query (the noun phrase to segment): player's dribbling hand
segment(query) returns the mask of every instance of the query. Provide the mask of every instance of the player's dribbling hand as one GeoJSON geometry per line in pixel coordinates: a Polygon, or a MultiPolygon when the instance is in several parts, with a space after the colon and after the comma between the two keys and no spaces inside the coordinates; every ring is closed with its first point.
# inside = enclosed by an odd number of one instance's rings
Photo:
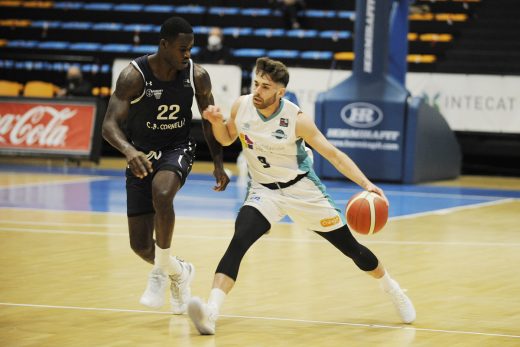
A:
{"type": "Polygon", "coordinates": [[[218,123],[222,123],[224,118],[219,107],[215,105],[210,105],[204,110],[202,115],[204,119],[208,120],[211,124],[218,123]]]}
{"type": "Polygon", "coordinates": [[[386,203],[387,206],[389,206],[389,202],[383,190],[375,185],[373,184],[369,184],[365,189],[365,190],[376,193],[377,194],[382,198],[383,198],[386,203]]]}
{"type": "Polygon", "coordinates": [[[216,179],[216,186],[213,187],[213,190],[218,192],[219,191],[224,191],[230,181],[230,179],[225,170],[226,169],[220,168],[215,168],[214,173],[213,171],[214,176],[216,179]]]}
{"type": "Polygon", "coordinates": [[[127,157],[128,166],[134,175],[142,179],[148,175],[148,174],[153,172],[152,163],[149,161],[144,153],[139,151],[135,151],[127,157]]]}

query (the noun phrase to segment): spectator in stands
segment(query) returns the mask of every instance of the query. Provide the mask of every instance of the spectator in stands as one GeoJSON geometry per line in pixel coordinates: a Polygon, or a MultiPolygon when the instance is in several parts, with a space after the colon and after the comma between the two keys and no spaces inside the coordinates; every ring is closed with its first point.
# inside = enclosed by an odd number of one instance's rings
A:
{"type": "Polygon", "coordinates": [[[208,37],[208,41],[206,46],[202,48],[201,53],[198,58],[200,62],[208,63],[225,64],[229,58],[230,53],[229,48],[224,45],[224,38],[222,30],[218,27],[213,27],[210,31],[208,37]]]}
{"type": "MultiPolygon", "coordinates": [[[[173,314],[181,314],[186,311],[187,301],[190,297],[190,285],[194,275],[194,268],[192,264],[170,255],[170,249],[175,222],[174,199],[190,173],[195,155],[195,143],[191,136],[192,106],[194,96],[201,112],[214,103],[210,77],[205,69],[191,60],[191,50],[194,44],[193,27],[181,17],[171,17],[162,24],[157,52],[150,55],[144,55],[132,61],[119,75],[114,92],[110,98],[102,129],[103,137],[125,156],[127,164],[126,174],[127,210],[130,244],[133,251],[144,260],[153,265],[146,289],[140,300],[143,305],[155,308],[163,307],[166,288],[170,287],[173,314]]],[[[223,167],[222,147],[215,139],[208,121],[202,120],[202,128],[214,165],[213,174],[216,180],[215,191],[223,191],[230,181],[223,167]]]]}
{"type": "Polygon", "coordinates": [[[78,66],[71,66],[67,72],[67,82],[66,86],[58,91],[57,96],[92,96],[92,84],[88,81],[84,79],[81,71],[78,66]]]}
{"type": "Polygon", "coordinates": [[[303,10],[307,6],[304,0],[279,0],[279,5],[282,11],[283,15],[284,22],[286,29],[298,29],[302,26],[298,18],[298,12],[303,10]]]}

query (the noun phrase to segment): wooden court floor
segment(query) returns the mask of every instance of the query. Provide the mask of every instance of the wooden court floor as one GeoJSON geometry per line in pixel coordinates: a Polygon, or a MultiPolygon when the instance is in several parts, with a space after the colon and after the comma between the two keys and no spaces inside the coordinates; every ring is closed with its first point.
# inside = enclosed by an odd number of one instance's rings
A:
{"type": "MultiPolygon", "coordinates": [[[[400,324],[391,304],[381,292],[376,282],[358,269],[331,246],[310,232],[299,229],[292,224],[278,224],[252,248],[243,260],[237,284],[225,302],[215,336],[199,336],[187,317],[170,315],[167,306],[159,310],[150,310],[138,304],[150,266],[139,259],[129,249],[125,214],[82,211],[48,210],[10,206],[4,201],[0,209],[0,346],[283,346],[520,346],[520,199],[511,199],[504,202],[392,220],[380,234],[358,238],[382,260],[392,275],[407,291],[417,308],[417,321],[411,325],[400,324]]],[[[214,270],[233,233],[233,220],[178,216],[172,246],[174,253],[194,263],[197,273],[192,288],[194,295],[207,297],[214,270]]],[[[90,176],[37,174],[2,171],[0,175],[0,195],[12,185],[29,185],[37,187],[75,180],[96,179],[90,176]]],[[[434,186],[466,185],[520,190],[520,179],[462,177],[457,181],[437,182],[434,186]]]]}

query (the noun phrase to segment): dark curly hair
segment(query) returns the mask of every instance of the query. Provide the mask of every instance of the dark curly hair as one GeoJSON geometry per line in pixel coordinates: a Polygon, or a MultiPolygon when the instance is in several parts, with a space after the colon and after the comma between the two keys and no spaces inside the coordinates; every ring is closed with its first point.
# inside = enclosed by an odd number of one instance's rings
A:
{"type": "Polygon", "coordinates": [[[289,82],[289,73],[287,67],[283,63],[279,61],[273,60],[267,57],[261,57],[256,60],[256,74],[259,75],[267,74],[273,82],[282,84],[285,88],[289,82]]]}
{"type": "Polygon", "coordinates": [[[180,33],[189,34],[193,33],[193,29],[190,23],[184,19],[180,17],[175,16],[169,18],[162,24],[160,32],[160,38],[167,40],[172,40],[176,38],[180,33]]]}

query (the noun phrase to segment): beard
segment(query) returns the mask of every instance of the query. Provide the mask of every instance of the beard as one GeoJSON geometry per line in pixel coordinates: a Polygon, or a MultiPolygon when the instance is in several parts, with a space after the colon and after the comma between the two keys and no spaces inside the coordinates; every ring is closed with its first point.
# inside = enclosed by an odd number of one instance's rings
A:
{"type": "Polygon", "coordinates": [[[253,95],[254,97],[253,101],[255,108],[260,109],[265,109],[272,105],[277,101],[276,94],[273,95],[273,96],[265,100],[260,97],[261,96],[253,95]],[[261,102],[254,99],[262,100],[261,102]]]}

